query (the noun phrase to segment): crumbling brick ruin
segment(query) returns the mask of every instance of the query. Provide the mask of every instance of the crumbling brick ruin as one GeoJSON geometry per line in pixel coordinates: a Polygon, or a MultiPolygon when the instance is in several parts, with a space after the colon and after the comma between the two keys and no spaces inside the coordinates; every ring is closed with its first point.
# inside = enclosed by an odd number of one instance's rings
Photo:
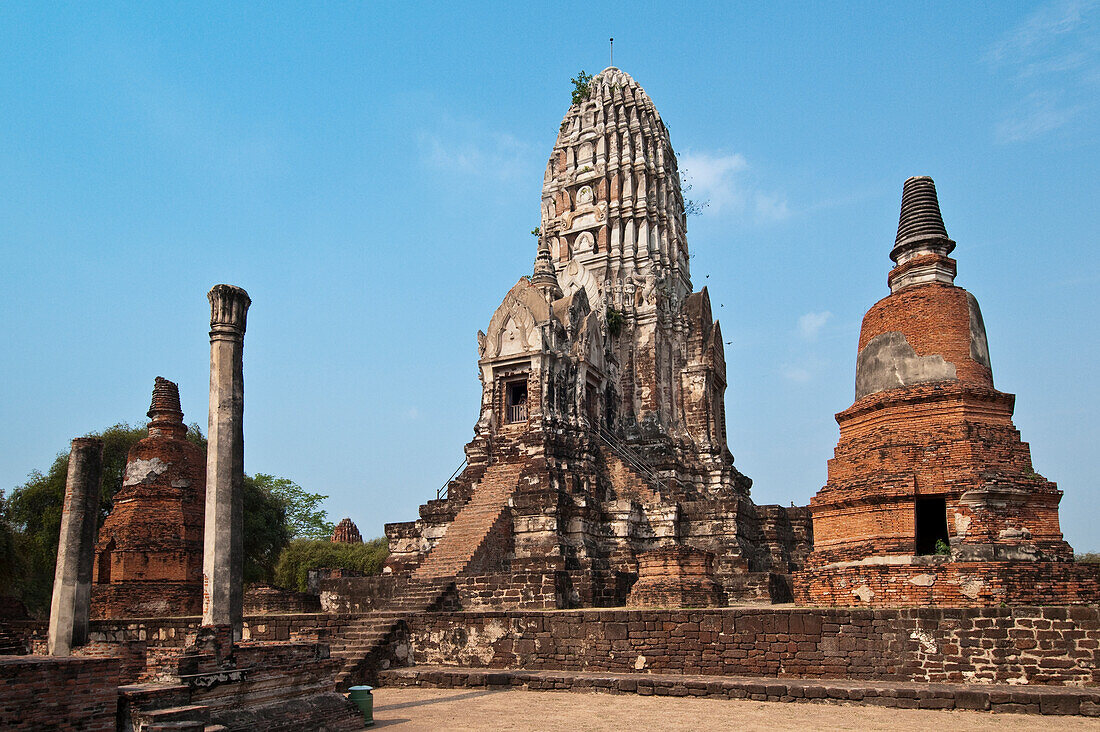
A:
{"type": "MultiPolygon", "coordinates": [[[[339,569],[312,570],[309,594],[243,585],[243,341],[250,298],[241,288],[218,284],[211,290],[209,455],[187,440],[176,384],[156,378],[148,435],[129,452],[123,488],[98,536],[90,623],[86,601],[102,443],[84,437],[72,441],[51,624],[32,621],[12,602],[0,604],[0,727],[47,725],[103,729],[357,729],[362,719],[337,691],[356,683],[568,689],[785,701],[832,699],[900,707],[1100,716],[1100,570],[1075,563],[1058,525],[1059,489],[1033,470],[1029,450],[1012,423],[1014,397],[994,389],[984,326],[975,297],[954,284],[956,267],[931,178],[906,180],[887,296],[867,312],[858,344],[855,403],[837,416],[841,434],[825,485],[807,507],[756,506],[726,444],[724,343],[706,291],[692,292],[680,176],[667,132],[650,99],[628,75],[608,67],[564,118],[544,179],[541,221],[533,274],[515,283],[478,338],[482,401],[466,461],[415,521],[385,526],[391,554],[380,577],[339,569]],[[47,708],[30,704],[63,681],[70,696],[47,708]],[[802,607],[728,607],[792,601],[802,607]]],[[[346,517],[335,527],[332,542],[361,543],[358,527],[346,517]]]]}
{"type": "Polygon", "coordinates": [[[332,543],[362,543],[362,537],[355,523],[349,518],[345,517],[336,525],[331,540],[332,543]]]}
{"type": "Polygon", "coordinates": [[[887,280],[892,292],[866,313],[859,340],[855,404],[836,416],[842,434],[828,469],[828,482],[811,502],[815,548],[796,582],[796,598],[802,602],[838,605],[995,605],[1000,603],[1097,602],[1099,574],[1089,565],[1077,565],[1059,529],[1058,506],[1062,492],[1033,469],[1029,450],[1012,423],[1015,396],[995,390],[985,329],[976,298],[954,284],[957,263],[948,256],[955,247],[944,226],[933,181],[925,176],[905,181],[897,238],[890,257],[896,263],[887,280]]]}
{"type": "Polygon", "coordinates": [[[623,605],[643,552],[664,547],[692,546],[715,554],[714,575],[725,601],[789,598],[787,577],[809,551],[810,519],[804,510],[754,506],[749,496],[750,480],[735,469],[726,441],[726,368],[720,327],[712,317],[708,291],[692,292],[680,180],[668,133],[649,97],[630,76],[611,66],[593,79],[588,100],[571,107],[564,119],[544,177],[541,224],[533,276],[519,278],[478,338],[483,399],[464,470],[447,485],[447,495],[421,506],[419,521],[387,525],[391,568],[425,578],[523,571],[542,591],[530,600],[562,606],[623,605]]]}
{"type": "Polygon", "coordinates": [[[206,473],[206,456],[198,446],[187,440],[177,384],[157,376],[149,412],[148,436],[134,445],[128,453],[122,488],[114,497],[113,508],[100,529],[96,549],[94,583],[92,590],[92,616],[103,618],[188,615],[201,613],[202,563],[206,473]]]}

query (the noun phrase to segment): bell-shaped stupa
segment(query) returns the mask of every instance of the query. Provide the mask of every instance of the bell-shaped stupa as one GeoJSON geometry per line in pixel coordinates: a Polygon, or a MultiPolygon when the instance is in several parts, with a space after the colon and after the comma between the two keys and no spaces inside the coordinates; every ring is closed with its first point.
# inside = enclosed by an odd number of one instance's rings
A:
{"type": "Polygon", "coordinates": [[[804,602],[844,605],[979,605],[1044,601],[1047,596],[1074,603],[1088,597],[1059,528],[1058,512],[1061,490],[1033,470],[1030,452],[1012,422],[1015,396],[994,389],[985,325],[975,296],[954,284],[957,263],[948,256],[956,245],[947,235],[932,178],[918,176],[905,181],[898,232],[890,255],[895,264],[887,279],[892,293],[874,305],[864,317],[858,346],[854,404],[836,416],[841,437],[828,466],[828,482],[812,500],[814,548],[805,571],[796,575],[796,599],[804,602]]]}

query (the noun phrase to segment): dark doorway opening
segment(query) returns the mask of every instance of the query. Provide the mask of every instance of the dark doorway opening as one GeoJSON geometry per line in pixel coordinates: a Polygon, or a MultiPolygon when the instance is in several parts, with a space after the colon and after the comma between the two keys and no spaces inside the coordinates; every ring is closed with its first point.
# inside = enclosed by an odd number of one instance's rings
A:
{"type": "Polygon", "coordinates": [[[598,401],[598,396],[597,387],[591,384],[587,384],[585,396],[585,409],[589,424],[593,426],[598,426],[599,422],[598,401]]]}
{"type": "Polygon", "coordinates": [[[945,498],[918,498],[916,502],[916,554],[921,555],[929,555],[936,554],[937,543],[942,541],[944,545],[949,544],[949,540],[945,498]]]}
{"type": "Polygon", "coordinates": [[[510,423],[527,422],[527,395],[528,397],[527,380],[510,382],[506,386],[506,422],[510,423]]]}
{"type": "Polygon", "coordinates": [[[112,554],[116,547],[113,537],[99,555],[98,562],[97,583],[102,584],[109,584],[111,581],[111,564],[112,554]]]}

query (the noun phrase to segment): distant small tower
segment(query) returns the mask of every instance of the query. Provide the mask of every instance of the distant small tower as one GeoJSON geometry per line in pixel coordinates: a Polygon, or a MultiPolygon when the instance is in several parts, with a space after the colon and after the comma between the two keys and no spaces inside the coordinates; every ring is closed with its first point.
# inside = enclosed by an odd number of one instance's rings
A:
{"type": "Polygon", "coordinates": [[[347,543],[351,544],[362,543],[362,537],[356,525],[350,518],[344,517],[336,526],[331,541],[333,543],[347,543]]]}
{"type": "Polygon", "coordinates": [[[157,376],[149,412],[148,435],[129,450],[122,487],[114,497],[112,510],[98,533],[91,615],[98,618],[188,615],[201,613],[202,561],[206,467],[204,452],[187,439],[177,384],[157,376]]]}

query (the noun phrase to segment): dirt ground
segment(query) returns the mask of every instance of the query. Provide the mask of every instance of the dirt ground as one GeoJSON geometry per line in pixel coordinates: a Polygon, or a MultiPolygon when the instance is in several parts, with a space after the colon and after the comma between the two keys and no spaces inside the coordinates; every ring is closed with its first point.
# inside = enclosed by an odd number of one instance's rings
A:
{"type": "Polygon", "coordinates": [[[799,729],[808,732],[820,730],[875,730],[941,732],[948,730],[1100,730],[1100,720],[1077,717],[1060,717],[957,711],[910,710],[840,704],[781,703],[589,693],[500,690],[403,688],[378,688],[374,693],[374,727],[405,731],[420,730],[528,730],[556,731],[597,730],[756,730],[799,729]]]}

